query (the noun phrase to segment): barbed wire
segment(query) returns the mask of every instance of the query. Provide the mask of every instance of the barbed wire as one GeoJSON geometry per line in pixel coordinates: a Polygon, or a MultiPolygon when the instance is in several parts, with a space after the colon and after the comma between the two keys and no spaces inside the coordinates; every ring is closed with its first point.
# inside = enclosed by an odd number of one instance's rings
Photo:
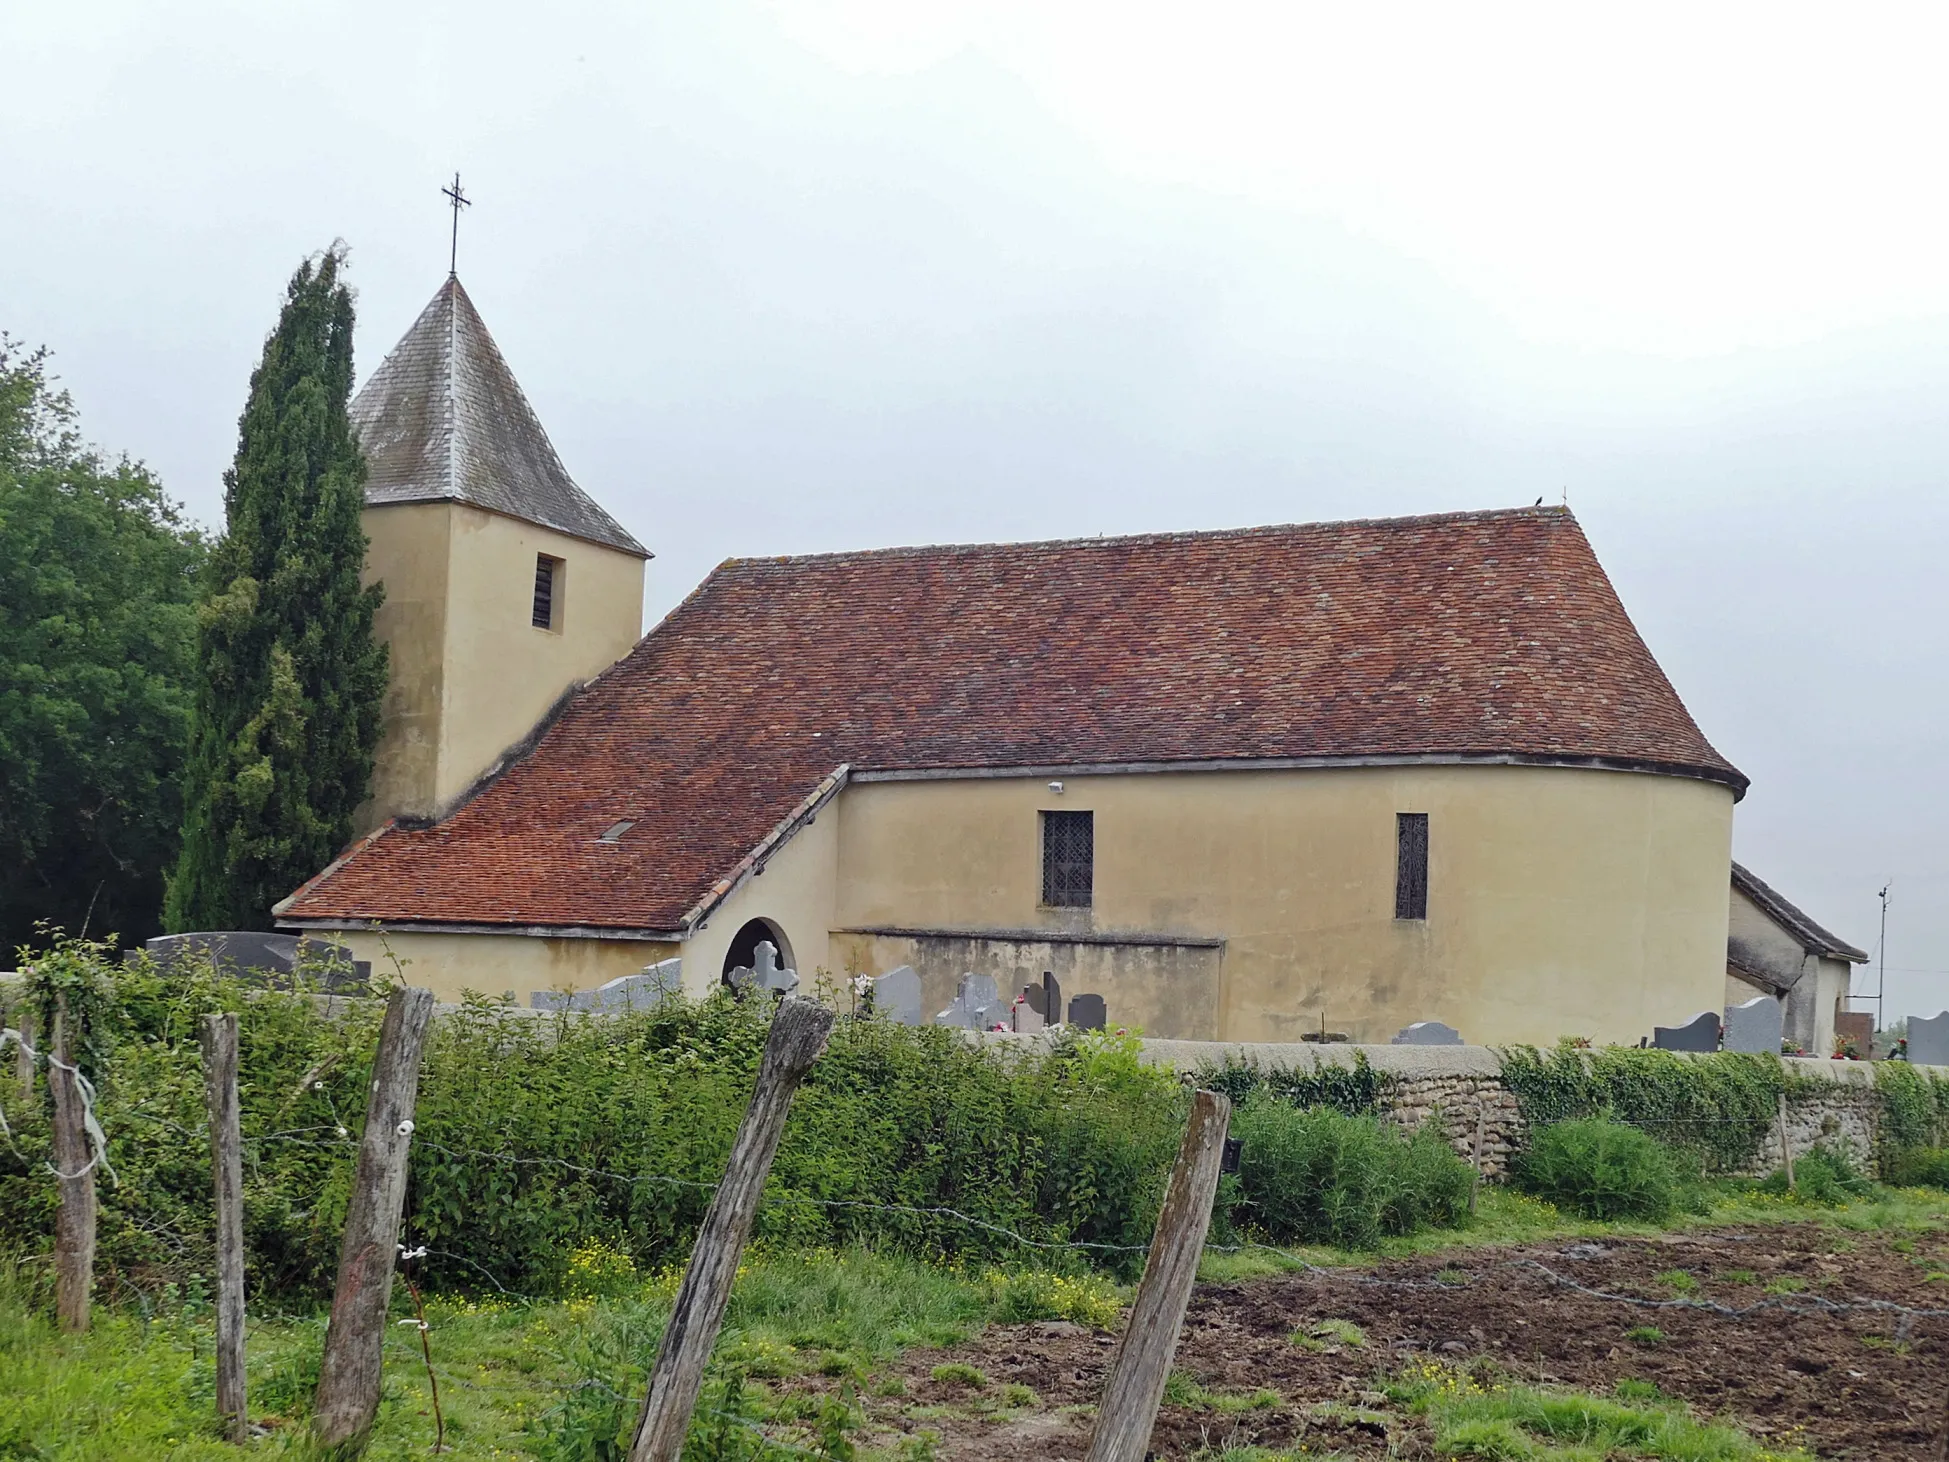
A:
{"type": "MultiPolygon", "coordinates": [[[[60,1059],[51,1052],[38,1052],[20,1031],[11,1027],[0,1027],[0,1053],[4,1052],[8,1044],[16,1044],[34,1061],[42,1061],[72,1077],[81,1100],[84,1131],[93,1152],[87,1163],[73,1173],[64,1173],[51,1162],[43,1161],[42,1165],[60,1181],[72,1181],[84,1177],[98,1166],[115,1182],[120,1182],[107,1156],[107,1138],[97,1116],[95,1087],[77,1066],[60,1059]]],[[[5,1118],[4,1109],[0,1107],[0,1134],[4,1134],[8,1146],[21,1161],[31,1164],[33,1160],[20,1151],[5,1118]]]]}
{"type": "MultiPolygon", "coordinates": [[[[1706,1310],[1733,1319],[1768,1310],[1802,1314],[1880,1311],[1917,1319],[1949,1318],[1949,1308],[1914,1307],[1876,1298],[1851,1296],[1842,1300],[1804,1293],[1769,1296],[1743,1308],[1697,1298],[1635,1296],[1590,1288],[1532,1259],[1515,1259],[1493,1267],[1538,1273],[1557,1285],[1595,1298],[1649,1308],[1706,1310]]],[[[812,1206],[833,1209],[859,1209],[925,1219],[957,1221],[1037,1251],[1148,1253],[1149,1244],[1114,1244],[1075,1240],[1041,1240],[949,1207],[890,1204],[856,1200],[824,1199],[796,1193],[767,1193],[760,1204],[812,1206]]],[[[1284,1246],[1248,1240],[1236,1243],[1207,1243],[1203,1252],[1221,1254],[1259,1252],[1274,1255],[1296,1271],[1344,1283],[1405,1290],[1454,1290],[1474,1283],[1363,1274],[1348,1268],[1319,1264],[1284,1246]]],[[[585,1176],[714,1192],[717,1184],[665,1175],[620,1173],[551,1158],[522,1158],[510,1153],[489,1153],[421,1140],[420,1146],[460,1159],[559,1166],[585,1176]]],[[[428,1255],[458,1260],[480,1273],[504,1297],[531,1303],[552,1303],[549,1299],[512,1290],[476,1259],[450,1251],[428,1248],[428,1255]]]]}

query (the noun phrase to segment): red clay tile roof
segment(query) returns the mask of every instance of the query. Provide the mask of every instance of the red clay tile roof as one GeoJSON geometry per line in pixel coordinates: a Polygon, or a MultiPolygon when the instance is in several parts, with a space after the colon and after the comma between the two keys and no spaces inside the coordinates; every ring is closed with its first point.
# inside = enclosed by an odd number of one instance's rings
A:
{"type": "Polygon", "coordinates": [[[725,562],[626,658],[579,694],[533,748],[440,824],[385,830],[306,886],[280,911],[286,920],[370,920],[674,930],[839,765],[861,772],[1361,757],[1511,757],[1621,765],[1721,781],[1742,794],[1747,780],[1708,744],[1638,635],[1576,521],[1565,509],[1550,508],[1113,539],[913,549],[725,562]],[[615,844],[597,838],[623,818],[635,825],[615,844]]]}

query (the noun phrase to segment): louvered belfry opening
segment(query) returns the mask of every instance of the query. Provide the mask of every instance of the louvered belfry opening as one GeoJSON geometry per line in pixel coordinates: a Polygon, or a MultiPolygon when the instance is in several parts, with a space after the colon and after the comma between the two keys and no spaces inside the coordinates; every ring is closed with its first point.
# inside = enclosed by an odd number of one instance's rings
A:
{"type": "Polygon", "coordinates": [[[1050,811],[1042,814],[1043,848],[1043,904],[1056,907],[1090,907],[1093,894],[1093,812],[1050,811]]]}
{"type": "Polygon", "coordinates": [[[1397,882],[1395,918],[1408,920],[1425,920],[1427,916],[1429,821],[1426,813],[1398,813],[1397,818],[1397,882]]]}
{"type": "Polygon", "coordinates": [[[557,567],[560,561],[547,555],[537,555],[535,574],[531,623],[535,628],[550,630],[555,627],[557,567]]]}

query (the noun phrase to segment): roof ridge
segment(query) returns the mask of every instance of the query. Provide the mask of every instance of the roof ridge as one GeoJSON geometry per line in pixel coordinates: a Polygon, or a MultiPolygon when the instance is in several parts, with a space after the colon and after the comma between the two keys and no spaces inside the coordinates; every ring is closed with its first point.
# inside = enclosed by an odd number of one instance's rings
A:
{"type": "Polygon", "coordinates": [[[922,544],[798,554],[734,556],[722,560],[716,568],[779,563],[821,563],[948,554],[970,554],[1006,549],[1048,549],[1126,546],[1136,544],[1252,538],[1301,531],[1374,527],[1397,528],[1438,525],[1443,523],[1529,517],[1578,522],[1567,506],[1529,506],[1510,508],[1457,510],[1436,513],[1249,525],[1231,528],[1162,530],[1114,535],[1094,535],[1077,537],[922,544]]]}

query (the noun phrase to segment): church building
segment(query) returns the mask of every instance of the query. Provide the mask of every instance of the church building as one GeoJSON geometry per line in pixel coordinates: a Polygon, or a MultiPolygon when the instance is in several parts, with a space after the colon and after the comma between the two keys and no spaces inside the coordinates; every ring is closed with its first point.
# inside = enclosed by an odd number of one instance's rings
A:
{"type": "Polygon", "coordinates": [[[675,956],[686,991],[703,994],[768,938],[806,982],[913,966],[937,1010],[968,971],[1015,989],[1053,971],[1068,990],[1101,993],[1113,1023],[1162,1037],[1289,1041],[1324,1029],[1382,1043],[1410,1022],[1442,1020],[1473,1042],[1623,1041],[1720,1006],[1725,988],[1732,814],[1747,781],[1703,736],[1639,636],[1573,515],[1556,507],[1057,542],[931,547],[727,561],[639,640],[644,549],[570,479],[458,281],[450,280],[359,394],[353,412],[369,461],[369,575],[384,580],[394,679],[365,836],[278,907],[282,927],[337,932],[361,958],[410,960],[407,977],[442,994],[584,990],[675,956]]]}

